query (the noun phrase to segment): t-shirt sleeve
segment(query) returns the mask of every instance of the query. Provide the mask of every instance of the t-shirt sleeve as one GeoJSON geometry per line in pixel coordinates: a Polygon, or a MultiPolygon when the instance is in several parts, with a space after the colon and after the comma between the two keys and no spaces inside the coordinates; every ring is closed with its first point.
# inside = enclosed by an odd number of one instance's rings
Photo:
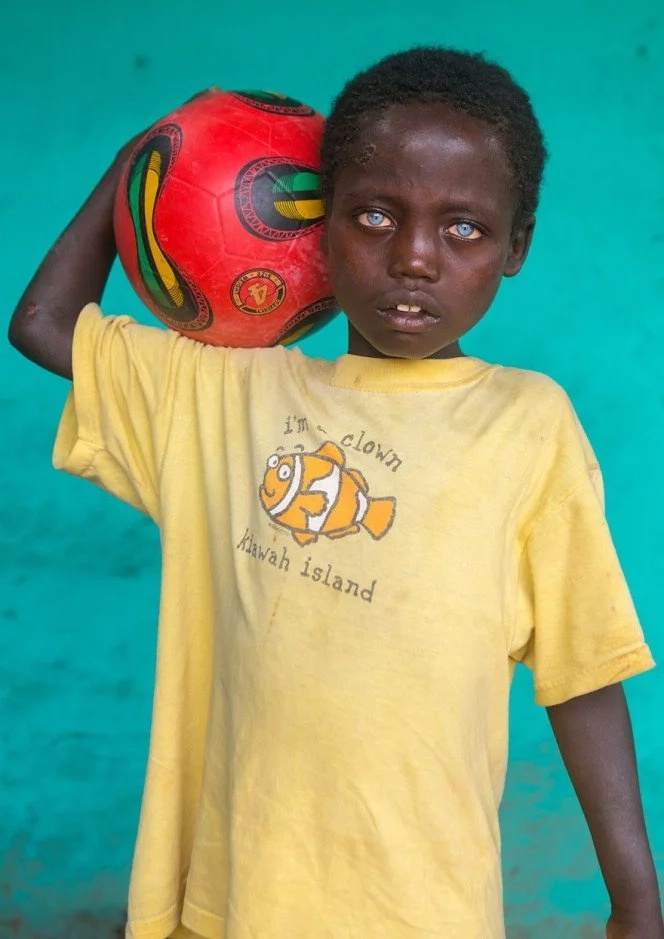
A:
{"type": "Polygon", "coordinates": [[[525,541],[519,564],[513,658],[533,669],[536,703],[550,706],[615,683],[651,668],[654,663],[644,638],[604,514],[602,478],[598,467],[594,467],[562,500],[539,520],[525,541]]]}
{"type": "Polygon", "coordinates": [[[140,325],[128,317],[104,317],[96,304],[90,304],[81,312],[75,331],[73,349],[73,386],[66,403],[54,445],[53,462],[55,467],[85,478],[156,519],[158,512],[158,482],[159,468],[168,422],[168,410],[184,363],[195,357],[197,344],[172,331],[140,325]]]}

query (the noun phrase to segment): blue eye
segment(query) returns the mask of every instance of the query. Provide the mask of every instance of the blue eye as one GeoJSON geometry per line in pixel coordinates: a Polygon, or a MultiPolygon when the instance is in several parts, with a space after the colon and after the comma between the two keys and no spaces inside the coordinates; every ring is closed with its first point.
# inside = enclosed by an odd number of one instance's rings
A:
{"type": "Polygon", "coordinates": [[[451,226],[450,230],[455,236],[463,240],[476,240],[482,237],[482,232],[472,223],[468,221],[460,221],[451,226]]]}
{"type": "Polygon", "coordinates": [[[376,209],[371,210],[366,210],[357,214],[356,218],[359,224],[365,227],[370,227],[376,229],[387,229],[393,227],[391,220],[385,213],[376,209]]]}

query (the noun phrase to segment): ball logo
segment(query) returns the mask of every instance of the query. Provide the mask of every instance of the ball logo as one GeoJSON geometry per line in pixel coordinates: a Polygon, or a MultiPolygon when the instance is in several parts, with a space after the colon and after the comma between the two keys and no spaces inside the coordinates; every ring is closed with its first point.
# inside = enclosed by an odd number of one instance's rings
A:
{"type": "Polygon", "coordinates": [[[320,176],[315,167],[290,162],[280,157],[266,157],[252,161],[239,172],[235,185],[235,204],[239,219],[247,230],[261,238],[272,241],[284,241],[303,236],[322,224],[324,214],[320,191],[320,176]]]}
{"type": "Polygon", "coordinates": [[[206,329],[212,321],[212,310],[207,299],[188,274],[181,269],[160,243],[155,226],[155,213],[162,190],[170,175],[181,148],[182,130],[177,124],[164,124],[154,129],[134,155],[128,170],[126,186],[127,203],[134,232],[138,266],[143,288],[168,325],[193,331],[206,329]]]}
{"type": "Polygon", "coordinates": [[[236,278],[231,287],[231,299],[235,306],[242,312],[253,315],[265,315],[272,312],[280,306],[286,295],[286,287],[284,281],[276,272],[266,269],[256,269],[244,272],[236,278]]]}
{"type": "Polygon", "coordinates": [[[256,109],[275,114],[285,115],[310,116],[315,114],[314,109],[294,99],[278,93],[258,90],[249,91],[234,91],[230,94],[256,109]]]}
{"type": "Polygon", "coordinates": [[[327,323],[332,315],[338,312],[339,308],[335,296],[328,296],[309,304],[292,317],[277,336],[275,342],[282,344],[289,344],[296,341],[304,336],[315,332],[327,323]]]}

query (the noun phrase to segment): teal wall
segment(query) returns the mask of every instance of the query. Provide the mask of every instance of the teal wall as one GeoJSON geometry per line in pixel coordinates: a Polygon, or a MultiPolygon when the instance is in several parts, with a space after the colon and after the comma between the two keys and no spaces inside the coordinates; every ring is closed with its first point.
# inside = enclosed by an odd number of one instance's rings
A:
{"type": "MultiPolygon", "coordinates": [[[[610,524],[654,654],[664,661],[662,448],[664,292],[664,15],[660,0],[559,0],[458,3],[337,0],[326,8],[303,3],[197,4],[116,1],[108,7],[78,0],[8,4],[1,61],[4,119],[11,143],[0,151],[0,208],[3,236],[0,289],[7,316],[38,261],[123,141],[196,90],[212,85],[277,89],[325,109],[345,78],[383,54],[424,40],[483,50],[507,66],[531,92],[552,152],[534,246],[523,274],[505,286],[492,312],[465,344],[470,354],[550,373],[569,391],[604,467],[610,524]]],[[[1,345],[0,352],[2,483],[0,494],[1,739],[0,770],[0,936],[104,939],[121,921],[147,747],[153,672],[159,564],[158,538],[150,523],[98,491],[50,469],[50,449],[66,386],[1,345]]],[[[529,676],[519,675],[513,695],[511,762],[504,811],[506,897],[510,939],[599,936],[606,903],[587,834],[542,712],[533,705],[529,676]]],[[[645,803],[660,874],[664,874],[664,735],[661,728],[664,700],[662,676],[658,670],[629,683],[645,803]]],[[[138,313],[138,303],[117,270],[107,292],[106,311],[138,313]]],[[[337,324],[304,347],[310,352],[343,350],[343,332],[337,324]]]]}

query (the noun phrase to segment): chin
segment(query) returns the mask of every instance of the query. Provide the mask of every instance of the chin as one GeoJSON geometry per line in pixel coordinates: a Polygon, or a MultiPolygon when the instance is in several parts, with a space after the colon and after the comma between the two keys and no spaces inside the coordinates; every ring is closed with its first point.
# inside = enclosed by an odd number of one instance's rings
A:
{"type": "Polygon", "coordinates": [[[386,330],[376,334],[361,332],[349,320],[348,349],[351,354],[367,357],[375,357],[416,360],[430,358],[440,355],[447,347],[455,344],[458,339],[446,337],[434,336],[430,333],[423,332],[417,333],[397,332],[393,330],[386,330]]]}
{"type": "Polygon", "coordinates": [[[408,359],[418,360],[433,357],[441,353],[449,343],[440,344],[434,343],[422,343],[421,337],[405,334],[401,334],[397,340],[389,339],[372,345],[380,355],[391,358],[408,359]]]}
{"type": "Polygon", "coordinates": [[[398,359],[421,360],[434,356],[437,352],[401,349],[385,352],[386,357],[398,359]]]}

